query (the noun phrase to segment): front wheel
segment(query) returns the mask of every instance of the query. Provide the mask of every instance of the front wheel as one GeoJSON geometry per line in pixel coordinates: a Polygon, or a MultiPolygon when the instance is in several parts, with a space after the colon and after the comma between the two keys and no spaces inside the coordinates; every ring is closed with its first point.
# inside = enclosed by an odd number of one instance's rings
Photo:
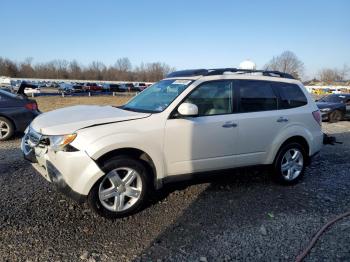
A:
{"type": "Polygon", "coordinates": [[[142,161],[127,157],[118,156],[120,157],[114,157],[107,161],[105,163],[102,168],[106,173],[93,187],[90,192],[88,197],[88,201],[91,207],[101,216],[112,219],[128,216],[138,211],[143,205],[150,190],[149,175],[142,161]]]}
{"type": "Polygon", "coordinates": [[[298,143],[290,143],[283,146],[278,153],[274,163],[274,175],[276,180],[281,183],[286,185],[290,184],[294,184],[300,180],[304,174],[307,155],[303,146],[298,143]]]}

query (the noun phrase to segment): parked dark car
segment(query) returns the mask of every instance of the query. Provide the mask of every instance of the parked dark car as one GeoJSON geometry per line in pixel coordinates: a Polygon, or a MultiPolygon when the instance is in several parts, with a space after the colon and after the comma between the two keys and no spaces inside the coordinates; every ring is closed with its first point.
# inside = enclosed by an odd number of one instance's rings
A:
{"type": "Polygon", "coordinates": [[[29,124],[40,112],[38,109],[37,103],[33,100],[28,99],[26,95],[24,95],[23,90],[24,88],[18,90],[21,94],[14,94],[4,90],[0,90],[0,141],[6,140],[11,138],[16,131],[23,132],[29,124]]]}
{"type": "Polygon", "coordinates": [[[92,92],[103,91],[103,90],[102,86],[99,85],[95,83],[85,83],[87,84],[83,85],[83,90],[87,92],[92,91],[92,92]]]}
{"type": "Polygon", "coordinates": [[[130,91],[128,92],[133,91],[135,91],[133,83],[125,83],[120,85],[120,89],[123,91],[130,91]]]}
{"type": "Polygon", "coordinates": [[[81,84],[76,84],[72,86],[74,94],[75,93],[79,93],[84,92],[83,85],[81,84]]]}
{"type": "Polygon", "coordinates": [[[315,102],[318,102],[316,103],[321,112],[323,121],[336,122],[350,117],[350,94],[332,94],[324,97],[323,97],[315,102]]]}
{"type": "Polygon", "coordinates": [[[104,91],[109,92],[125,92],[125,89],[122,89],[120,86],[120,84],[103,84],[103,86],[102,86],[104,91]]]}

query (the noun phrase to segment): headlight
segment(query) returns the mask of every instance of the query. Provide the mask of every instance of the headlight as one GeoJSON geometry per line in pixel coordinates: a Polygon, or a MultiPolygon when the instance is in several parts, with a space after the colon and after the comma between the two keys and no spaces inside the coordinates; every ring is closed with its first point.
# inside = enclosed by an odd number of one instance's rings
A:
{"type": "Polygon", "coordinates": [[[327,112],[331,110],[330,108],[325,108],[320,110],[322,112],[327,112]]]}
{"type": "Polygon", "coordinates": [[[48,137],[50,141],[50,147],[55,151],[60,151],[64,149],[64,147],[68,145],[73,142],[77,135],[78,134],[69,134],[69,135],[51,136],[48,137]]]}

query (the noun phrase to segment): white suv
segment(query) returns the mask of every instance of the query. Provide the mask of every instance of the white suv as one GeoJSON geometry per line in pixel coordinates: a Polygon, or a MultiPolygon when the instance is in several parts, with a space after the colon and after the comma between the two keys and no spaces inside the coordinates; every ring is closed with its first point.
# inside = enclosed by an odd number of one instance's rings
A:
{"type": "Polygon", "coordinates": [[[274,177],[284,184],[294,183],[303,175],[305,167],[312,156],[320,151],[323,143],[320,112],[313,100],[300,82],[294,79],[290,75],[274,71],[256,71],[225,68],[208,70],[204,69],[179,71],[172,73],[165,79],[153,85],[136,96],[122,107],[81,105],[61,109],[42,114],[33,121],[27,130],[21,145],[25,158],[33,162],[33,166],[49,181],[54,183],[64,193],[79,201],[87,200],[96,212],[108,218],[114,218],[129,215],[139,209],[153,189],[160,189],[165,183],[184,179],[204,172],[256,165],[270,165],[273,169],[274,177]]]}

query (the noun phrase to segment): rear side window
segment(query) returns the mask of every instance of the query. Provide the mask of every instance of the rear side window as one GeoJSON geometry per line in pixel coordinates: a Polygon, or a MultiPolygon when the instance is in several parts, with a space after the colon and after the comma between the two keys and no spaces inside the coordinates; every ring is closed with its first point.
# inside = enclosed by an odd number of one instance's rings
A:
{"type": "Polygon", "coordinates": [[[295,84],[281,83],[273,83],[273,84],[276,88],[280,94],[281,102],[279,106],[280,109],[286,109],[298,107],[303,106],[307,104],[307,99],[302,91],[299,86],[295,84]]]}
{"type": "Polygon", "coordinates": [[[240,96],[240,112],[255,112],[262,111],[277,110],[278,99],[270,83],[266,81],[250,80],[240,80],[238,86],[239,84],[240,96]]]}

